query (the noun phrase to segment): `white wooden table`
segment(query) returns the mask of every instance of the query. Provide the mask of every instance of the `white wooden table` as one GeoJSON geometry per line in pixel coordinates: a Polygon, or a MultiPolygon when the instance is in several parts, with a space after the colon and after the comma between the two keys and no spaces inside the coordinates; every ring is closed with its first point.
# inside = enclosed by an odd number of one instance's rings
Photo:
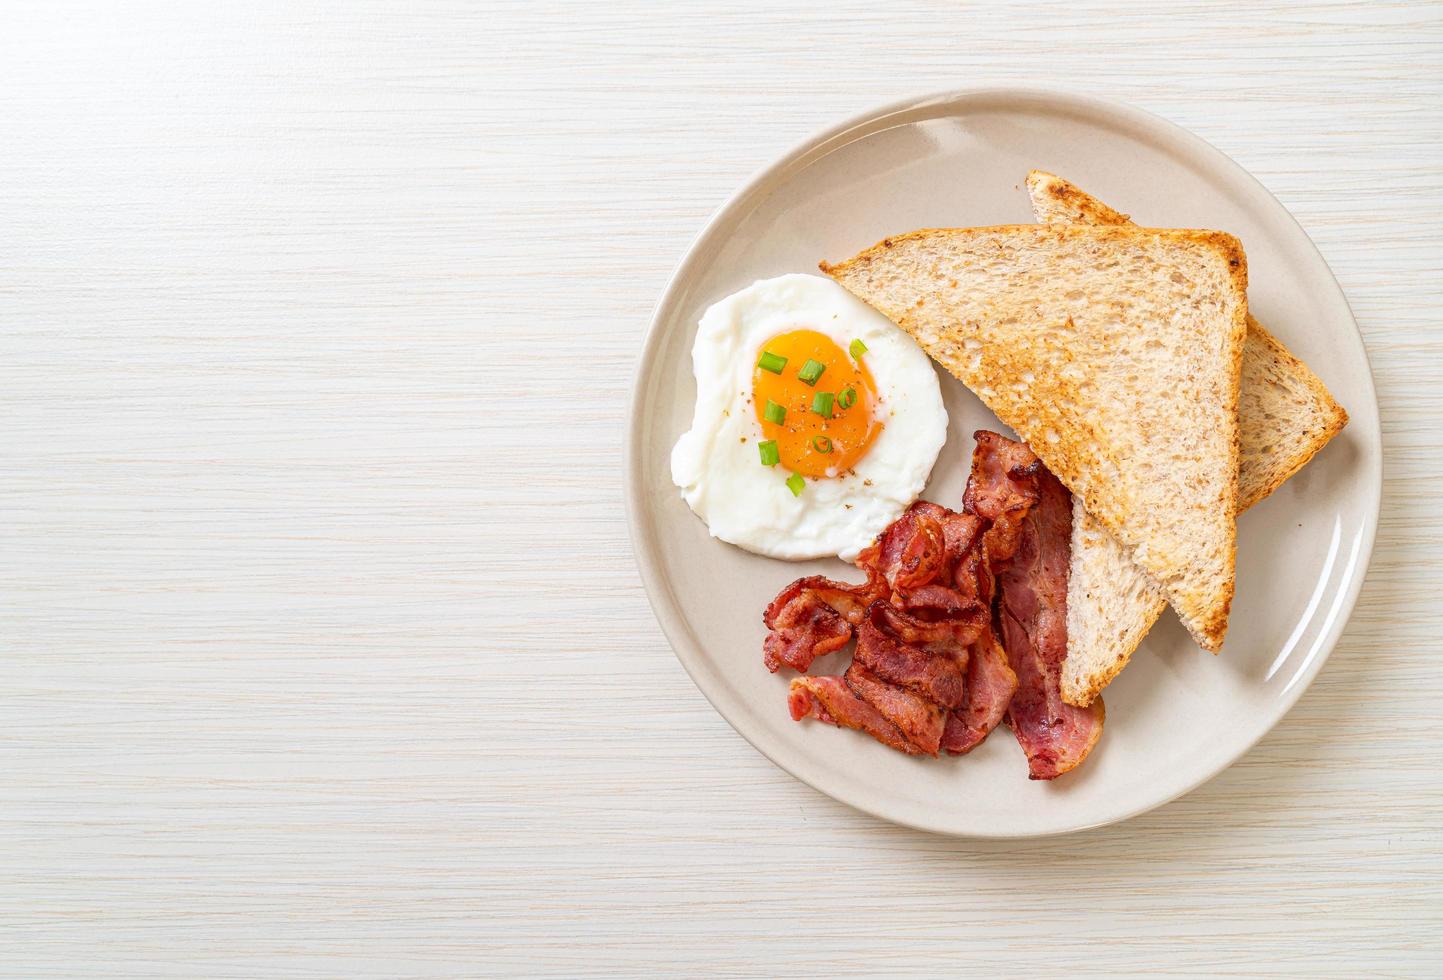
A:
{"type": "Polygon", "coordinates": [[[1436,3],[1044,4],[1017,6],[838,1],[777,11],[775,4],[624,3],[252,3],[130,7],[12,4],[0,25],[0,971],[9,975],[360,976],[548,973],[1106,975],[1443,975],[1443,507],[1443,247],[1443,12],[1436,3]],[[877,103],[927,90],[1023,81],[1132,101],[1189,127],[1237,158],[1291,208],[1333,265],[1366,335],[1384,412],[1388,484],[1379,544],[1357,613],[1323,674],[1291,715],[1242,762],[1183,800],[1119,827],[1037,844],[976,843],[917,834],[855,813],[789,778],[737,737],[691,685],[656,627],[633,566],[620,502],[621,441],[638,342],[668,272],[708,213],[751,172],[815,129],[877,103]]]}

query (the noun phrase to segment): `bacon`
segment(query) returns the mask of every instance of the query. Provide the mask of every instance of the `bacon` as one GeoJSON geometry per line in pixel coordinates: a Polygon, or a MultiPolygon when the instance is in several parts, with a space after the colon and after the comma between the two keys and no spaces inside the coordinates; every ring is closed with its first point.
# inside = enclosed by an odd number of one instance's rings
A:
{"type": "Polygon", "coordinates": [[[875,573],[885,580],[891,591],[891,602],[901,608],[929,619],[974,618],[983,604],[979,596],[976,576],[969,562],[979,559],[975,545],[986,523],[974,515],[954,512],[930,502],[918,501],[883,533],[873,554],[863,553],[875,573]]]}
{"type": "Polygon", "coordinates": [[[867,558],[892,591],[913,589],[933,581],[938,576],[947,557],[945,530],[942,521],[947,510],[931,502],[917,501],[882,533],[873,551],[864,552],[858,559],[867,558]]]}
{"type": "Polygon", "coordinates": [[[966,698],[963,706],[951,713],[947,719],[941,747],[951,754],[965,754],[982,742],[1000,723],[1017,688],[1017,676],[1010,667],[1006,654],[989,628],[971,648],[965,679],[966,698]]]}
{"type": "Polygon", "coordinates": [[[977,444],[973,456],[973,464],[964,493],[963,507],[967,511],[993,523],[1009,511],[1029,508],[1039,500],[1036,485],[1030,478],[1043,469],[1040,460],[1025,443],[1015,441],[988,430],[979,430],[973,433],[977,444]]]}
{"type": "Polygon", "coordinates": [[[860,621],[868,605],[884,592],[886,586],[873,574],[869,574],[867,582],[857,586],[834,581],[821,576],[806,577],[791,583],[771,602],[762,619],[770,632],[764,642],[764,664],[774,674],[783,664],[805,674],[816,658],[843,648],[852,638],[854,625],[860,621]]]}
{"type": "Polygon", "coordinates": [[[865,732],[884,744],[907,754],[919,754],[921,750],[907,740],[900,730],[871,705],[857,696],[841,676],[795,677],[790,684],[788,704],[791,717],[796,721],[810,718],[837,726],[865,732]]]}
{"type": "Polygon", "coordinates": [[[858,629],[856,650],[853,662],[885,681],[907,688],[945,708],[957,708],[963,704],[964,676],[967,660],[967,649],[949,623],[915,623],[907,615],[880,601],[872,604],[858,629]]]}
{"type": "Polygon", "coordinates": [[[769,606],[763,618],[770,632],[764,643],[764,662],[773,673],[784,664],[804,673],[816,658],[844,647],[856,631],[858,643],[853,661],[844,678],[815,678],[816,684],[792,684],[788,700],[794,720],[809,717],[865,732],[894,748],[937,755],[949,712],[964,705],[968,645],[987,627],[988,612],[971,587],[966,593],[956,588],[955,566],[979,539],[982,522],[931,503],[917,502],[858,557],[857,565],[867,574],[867,582],[857,587],[814,576],[790,584],[769,606]],[[906,605],[907,596],[915,596],[914,615],[890,604],[906,605]]]}
{"type": "Polygon", "coordinates": [[[805,674],[815,659],[844,647],[852,638],[853,626],[814,592],[801,589],[765,622],[771,631],[764,641],[764,662],[769,671],[775,672],[785,665],[805,674]]]}
{"type": "Polygon", "coordinates": [[[989,622],[994,586],[994,581],[989,562],[986,548],[987,532],[983,532],[979,537],[978,543],[965,554],[954,570],[955,591],[986,610],[989,622]]]}
{"type": "MultiPolygon", "coordinates": [[[[970,581],[974,593],[990,612],[996,586],[994,568],[1014,553],[1022,521],[1038,499],[1036,479],[1042,465],[1026,444],[1010,440],[994,432],[980,430],[973,434],[977,443],[963,505],[984,529],[980,548],[973,548],[956,574],[970,581]]],[[[983,630],[971,650],[966,677],[967,702],[948,717],[942,747],[951,754],[966,754],[983,741],[1003,719],[1019,682],[992,628],[983,630]]]]}
{"type": "Polygon", "coordinates": [[[1080,765],[1096,743],[1103,727],[1104,707],[1100,697],[1086,710],[1065,704],[1060,693],[1060,672],[1067,653],[1066,612],[1072,512],[1070,495],[1053,474],[1041,468],[1034,475],[1039,498],[1018,527],[1015,553],[996,568],[1000,596],[998,618],[1010,666],[1017,676],[1017,689],[1008,706],[1008,721],[1029,762],[1031,779],[1052,779],[1080,765]]]}
{"type": "Polygon", "coordinates": [[[1015,551],[1023,520],[1039,499],[1038,474],[1045,471],[1040,461],[1027,445],[986,430],[980,430],[973,434],[977,442],[970,476],[964,495],[964,508],[991,522],[984,536],[984,549],[987,554],[987,566],[993,570],[1015,551]]]}
{"type": "Polygon", "coordinates": [[[987,526],[986,521],[973,513],[948,511],[942,522],[947,553],[947,563],[954,571],[954,575],[964,561],[977,556],[975,545],[987,526]]]}
{"type": "Polygon", "coordinates": [[[907,754],[966,754],[1007,719],[1027,756],[1032,779],[1052,779],[1082,762],[1102,732],[1103,708],[1100,699],[1089,709],[1075,709],[1060,700],[1060,669],[1066,654],[1066,590],[1070,555],[1071,505],[1067,492],[1024,443],[979,430],[962,513],[923,500],[914,504],[856,559],[868,580],[859,586],[817,577],[800,579],[781,592],[766,611],[765,662],[773,672],[785,664],[805,673],[815,659],[858,639],[853,659],[843,676],[795,678],[789,689],[789,707],[794,720],[810,718],[863,732],[907,754]]]}
{"type": "Polygon", "coordinates": [[[922,752],[936,757],[945,727],[945,712],[940,706],[901,686],[884,681],[854,660],[844,676],[848,686],[902,732],[908,741],[922,752]]]}
{"type": "Polygon", "coordinates": [[[881,576],[892,591],[911,591],[935,582],[952,585],[951,573],[967,554],[986,525],[983,520],[971,514],[955,512],[929,501],[917,501],[896,521],[886,529],[875,544],[860,555],[857,564],[881,576]]]}
{"type": "Polygon", "coordinates": [[[875,603],[869,610],[869,616],[905,643],[922,648],[934,654],[956,659],[959,665],[965,663],[966,649],[988,626],[989,621],[984,608],[977,608],[970,616],[932,620],[921,618],[882,603],[875,603]]]}

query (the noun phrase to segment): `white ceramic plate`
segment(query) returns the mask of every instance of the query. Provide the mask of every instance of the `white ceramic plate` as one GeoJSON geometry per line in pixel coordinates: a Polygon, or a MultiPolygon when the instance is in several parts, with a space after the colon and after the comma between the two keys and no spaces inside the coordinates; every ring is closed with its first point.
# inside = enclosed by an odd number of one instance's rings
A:
{"type": "MultiPolygon", "coordinates": [[[[1381,447],[1377,406],[1365,351],[1348,305],[1322,257],[1287,211],[1248,173],[1201,139],[1142,111],[1087,98],[1029,90],[986,90],[924,97],[868,113],[811,139],[759,174],[715,215],[683,259],[657,308],[644,349],[632,405],[627,464],[629,518],[641,572],[660,623],[695,683],[738,732],[785,770],[838,800],[889,820],[933,831],[983,837],[1020,837],[1068,832],[1125,819],[1184,794],[1234,762],[1282,718],[1322,667],[1353,607],[1373,546],[1381,490],[1381,447]],[[792,564],[756,557],[712,539],[670,483],[668,453],[690,419],[694,395],[689,356],[698,318],[709,304],[756,280],[789,272],[815,272],[819,259],[840,260],[886,236],[920,227],[989,225],[1033,221],[1021,181],[1034,166],[1065,176],[1146,226],[1221,228],[1240,237],[1249,256],[1251,312],[1318,373],[1352,418],[1347,428],[1297,476],[1239,520],[1238,589],[1225,649],[1215,658],[1196,649],[1169,611],[1152,631],[1126,671],[1106,690],[1107,722],[1099,745],[1081,768],[1050,783],[1029,781],[1022,752],[1005,726],[965,758],[907,758],[856,732],[789,720],[785,676],[769,674],[761,663],[762,611],[775,592],[800,575],[818,573],[858,580],[839,560],[792,564]]],[[[1006,428],[962,385],[941,372],[951,431],[925,496],[954,508],[959,503],[975,428],[1006,428]]]]}

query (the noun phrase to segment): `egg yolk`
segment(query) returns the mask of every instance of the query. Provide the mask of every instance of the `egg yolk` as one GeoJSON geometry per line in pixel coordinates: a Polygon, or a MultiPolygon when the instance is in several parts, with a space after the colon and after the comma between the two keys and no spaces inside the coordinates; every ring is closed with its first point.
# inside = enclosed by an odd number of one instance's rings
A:
{"type": "Polygon", "coordinates": [[[771,337],[756,353],[757,363],[753,375],[753,399],[755,412],[766,440],[776,440],[780,466],[803,476],[818,478],[841,476],[863,458],[884,426],[876,419],[877,396],[874,381],[865,364],[853,358],[826,335],[813,330],[802,329],[771,337]],[[813,384],[803,380],[809,361],[823,366],[813,384]],[[786,413],[780,424],[767,418],[769,401],[786,413]],[[776,366],[775,357],[786,361],[778,374],[764,368],[763,362],[776,366]]]}

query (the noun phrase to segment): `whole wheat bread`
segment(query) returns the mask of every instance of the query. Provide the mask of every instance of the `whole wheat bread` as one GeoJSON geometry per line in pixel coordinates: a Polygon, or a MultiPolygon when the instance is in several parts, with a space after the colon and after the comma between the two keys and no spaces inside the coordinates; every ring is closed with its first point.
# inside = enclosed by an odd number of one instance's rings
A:
{"type": "MultiPolygon", "coordinates": [[[[1085,707],[1120,672],[1165,607],[1165,593],[1129,556],[1125,547],[1087,513],[1080,498],[1075,498],[1068,614],[1069,649],[1062,675],[1062,695],[1068,703],[1085,707]]],[[[1239,512],[1265,498],[1306,463],[1347,423],[1347,416],[1315,374],[1249,315],[1243,348],[1239,408],[1239,512]]],[[[1025,181],[1036,219],[1044,223],[1130,225],[1130,218],[1054,174],[1033,170],[1025,181]]]]}
{"type": "Polygon", "coordinates": [[[1246,261],[1237,239],[1216,231],[1060,224],[924,230],[890,238],[838,265],[821,264],[823,271],[894,321],[1013,428],[1158,583],[1200,645],[1215,650],[1222,642],[1233,592],[1238,451],[1237,402],[1246,310],[1246,261]]]}

